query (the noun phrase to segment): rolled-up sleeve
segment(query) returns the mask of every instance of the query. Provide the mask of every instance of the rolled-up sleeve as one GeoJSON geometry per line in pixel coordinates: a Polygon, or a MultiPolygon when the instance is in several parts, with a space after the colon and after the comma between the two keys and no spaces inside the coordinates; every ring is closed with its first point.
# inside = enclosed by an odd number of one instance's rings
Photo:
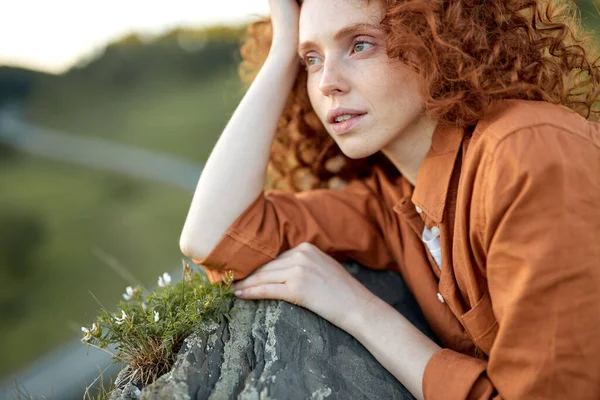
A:
{"type": "Polygon", "coordinates": [[[354,180],[341,189],[319,189],[305,192],[293,193],[276,190],[261,193],[245,211],[230,227],[210,253],[202,259],[191,259],[197,264],[203,266],[211,282],[218,282],[226,271],[232,270],[236,279],[242,279],[264,264],[275,259],[279,254],[304,242],[309,242],[339,260],[351,258],[368,267],[378,269],[395,269],[395,262],[386,244],[381,225],[391,221],[391,207],[387,207],[382,197],[377,192],[377,179],[372,177],[364,180],[354,180]]]}
{"type": "Polygon", "coordinates": [[[424,374],[423,392],[425,399],[490,399],[494,391],[493,386],[488,378],[486,373],[487,365],[486,361],[465,355],[449,349],[442,349],[433,355],[426,366],[424,374]]]}
{"type": "Polygon", "coordinates": [[[600,151],[596,143],[586,140],[584,136],[546,126],[526,129],[504,139],[487,159],[483,178],[487,189],[481,201],[481,243],[487,254],[486,272],[490,297],[498,325],[498,331],[487,360],[480,360],[445,349],[435,354],[426,366],[423,385],[425,399],[600,399],[600,151]]]}

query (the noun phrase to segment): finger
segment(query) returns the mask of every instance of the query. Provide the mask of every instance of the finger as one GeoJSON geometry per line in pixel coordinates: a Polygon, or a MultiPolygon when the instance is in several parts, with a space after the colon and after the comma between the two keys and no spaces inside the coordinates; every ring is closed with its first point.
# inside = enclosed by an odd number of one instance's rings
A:
{"type": "Polygon", "coordinates": [[[286,273],[286,268],[278,268],[276,269],[264,269],[258,270],[253,274],[244,279],[237,282],[232,286],[234,290],[247,288],[253,286],[265,284],[278,284],[285,283],[289,277],[289,273],[286,273]]]}
{"type": "Polygon", "coordinates": [[[251,300],[252,299],[269,299],[278,300],[291,301],[291,298],[289,290],[285,284],[265,284],[263,285],[255,286],[243,289],[237,289],[234,293],[238,298],[251,300]]]}

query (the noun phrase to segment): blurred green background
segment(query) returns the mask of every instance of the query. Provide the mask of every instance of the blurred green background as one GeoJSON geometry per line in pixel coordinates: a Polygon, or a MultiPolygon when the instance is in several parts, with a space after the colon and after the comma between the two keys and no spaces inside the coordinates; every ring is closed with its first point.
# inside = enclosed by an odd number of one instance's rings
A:
{"type": "MultiPolygon", "coordinates": [[[[50,350],[81,335],[80,326],[89,325],[96,317],[99,307],[90,292],[109,308],[116,305],[127,285],[137,283],[118,269],[126,270],[141,283],[152,285],[163,271],[171,271],[180,265],[179,235],[192,197],[192,191],[147,179],[139,179],[103,169],[21,152],[0,140],[0,378],[18,370],[50,350]]],[[[80,137],[96,138],[167,154],[199,165],[204,162],[243,93],[237,74],[241,28],[217,27],[197,30],[174,29],[167,34],[149,41],[132,34],[110,44],[102,55],[57,76],[16,68],[0,67],[0,108],[24,123],[80,137]]],[[[600,33],[600,24],[595,4],[591,1],[579,3],[584,23],[592,30],[600,33]]]]}
{"type": "MultiPolygon", "coordinates": [[[[19,369],[45,352],[81,334],[80,327],[91,324],[100,309],[90,291],[105,305],[114,308],[127,285],[136,283],[117,271],[122,268],[150,287],[162,272],[171,271],[181,265],[179,237],[194,190],[145,179],[139,179],[93,167],[20,152],[0,141],[0,377],[19,369]]],[[[0,66],[0,107],[28,124],[78,136],[92,137],[163,153],[200,165],[205,161],[230,115],[243,95],[243,88],[237,76],[241,28],[216,27],[197,30],[176,29],[149,42],[132,35],[110,44],[101,57],[59,76],[0,66]]]]}

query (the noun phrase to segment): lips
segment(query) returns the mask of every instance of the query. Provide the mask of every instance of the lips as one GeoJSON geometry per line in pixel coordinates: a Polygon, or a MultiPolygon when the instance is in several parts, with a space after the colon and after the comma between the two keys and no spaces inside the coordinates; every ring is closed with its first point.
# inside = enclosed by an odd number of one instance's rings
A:
{"type": "Polygon", "coordinates": [[[366,114],[366,112],[359,110],[347,108],[336,108],[334,109],[330,109],[327,114],[327,121],[331,124],[342,123],[345,121],[336,122],[337,117],[344,117],[346,120],[348,116],[352,118],[366,114]]]}
{"type": "Polygon", "coordinates": [[[368,114],[358,114],[354,115],[349,119],[331,124],[333,131],[338,135],[342,135],[347,133],[351,131],[357,127],[366,116],[368,114]]]}

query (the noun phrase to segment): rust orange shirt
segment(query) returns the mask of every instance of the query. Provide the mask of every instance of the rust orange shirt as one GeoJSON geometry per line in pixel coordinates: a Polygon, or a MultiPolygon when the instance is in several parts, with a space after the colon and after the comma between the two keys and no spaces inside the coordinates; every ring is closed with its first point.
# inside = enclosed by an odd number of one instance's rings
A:
{"type": "Polygon", "coordinates": [[[351,258],[370,268],[399,270],[417,300],[430,325],[445,346],[427,364],[423,380],[425,399],[600,399],[600,124],[586,120],[567,108],[543,102],[509,100],[497,103],[492,114],[479,122],[473,132],[440,125],[434,133],[431,149],[423,162],[414,188],[402,177],[391,182],[378,168],[368,179],[351,181],[341,189],[320,189],[295,194],[274,190],[261,194],[233,224],[208,256],[193,262],[204,266],[212,282],[219,281],[224,270],[235,270],[236,279],[243,278],[284,251],[308,241],[338,259],[351,258]]]}

